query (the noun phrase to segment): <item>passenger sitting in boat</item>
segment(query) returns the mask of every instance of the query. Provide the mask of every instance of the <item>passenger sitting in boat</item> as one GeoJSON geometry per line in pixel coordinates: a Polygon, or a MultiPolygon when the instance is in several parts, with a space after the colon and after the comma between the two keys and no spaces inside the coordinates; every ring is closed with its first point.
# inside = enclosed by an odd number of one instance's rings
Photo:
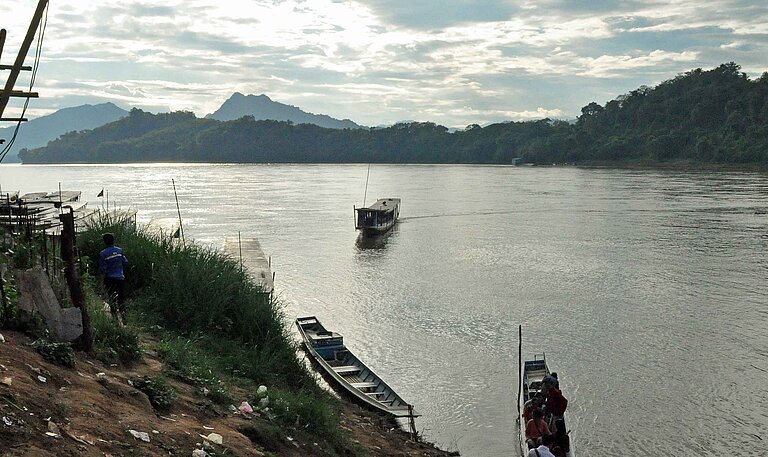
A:
{"type": "Polygon", "coordinates": [[[525,434],[529,449],[537,446],[541,437],[550,433],[549,428],[546,422],[543,418],[543,412],[539,409],[533,409],[533,418],[526,423],[525,434]]]}
{"type": "Polygon", "coordinates": [[[562,420],[567,407],[568,401],[562,394],[558,388],[553,386],[546,390],[546,396],[545,409],[547,413],[551,414],[550,423],[554,425],[558,420],[562,420]]]}
{"type": "Polygon", "coordinates": [[[524,404],[523,409],[522,415],[524,419],[526,424],[532,417],[533,411],[537,409],[541,410],[543,407],[544,399],[542,395],[538,392],[533,392],[530,399],[524,404]]]}
{"type": "Polygon", "coordinates": [[[550,449],[550,452],[556,457],[567,457],[567,453],[559,446],[555,445],[554,443],[550,449]]]}
{"type": "Polygon", "coordinates": [[[530,449],[526,457],[556,457],[550,450],[551,447],[553,447],[553,438],[551,434],[546,434],[542,436],[541,443],[538,447],[530,449]]]}
{"type": "Polygon", "coordinates": [[[555,387],[559,389],[559,383],[558,376],[556,372],[552,372],[552,373],[547,375],[543,378],[542,383],[547,387],[555,387]]]}
{"type": "Polygon", "coordinates": [[[562,452],[563,457],[570,451],[570,440],[565,427],[565,422],[562,418],[556,421],[556,431],[553,436],[553,442],[554,446],[552,449],[553,454],[558,454],[554,451],[558,449],[562,452]]]}

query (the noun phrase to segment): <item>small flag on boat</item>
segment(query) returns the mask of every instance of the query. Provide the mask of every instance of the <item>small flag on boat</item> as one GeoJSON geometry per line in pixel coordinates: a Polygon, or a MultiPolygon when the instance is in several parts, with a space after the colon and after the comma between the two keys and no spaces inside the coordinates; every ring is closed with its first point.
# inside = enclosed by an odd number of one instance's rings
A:
{"type": "Polygon", "coordinates": [[[104,190],[102,187],[102,189],[97,196],[98,197],[102,197],[104,194],[104,190]]]}

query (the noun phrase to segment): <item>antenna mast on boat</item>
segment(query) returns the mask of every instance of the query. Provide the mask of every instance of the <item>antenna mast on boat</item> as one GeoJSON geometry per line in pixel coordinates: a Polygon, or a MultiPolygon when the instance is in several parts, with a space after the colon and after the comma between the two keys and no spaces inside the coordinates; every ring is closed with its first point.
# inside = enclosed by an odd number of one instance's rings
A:
{"type": "Polygon", "coordinates": [[[368,165],[368,169],[366,178],[365,191],[364,196],[363,207],[367,206],[366,205],[367,191],[369,177],[370,171],[370,162],[368,165]]]}
{"type": "Polygon", "coordinates": [[[517,402],[518,416],[517,414],[518,422],[520,419],[520,400],[521,396],[522,374],[522,325],[519,325],[518,342],[518,385],[517,402]]]}
{"type": "MultiPolygon", "coordinates": [[[[40,54],[45,27],[45,22],[40,30],[37,46],[34,67],[24,66],[24,61],[30,48],[35,35],[39,27],[49,0],[39,0],[38,5],[31,21],[26,35],[23,41],[16,59],[14,65],[0,65],[0,70],[11,70],[3,89],[0,89],[0,121],[17,122],[15,131],[8,145],[0,151],[0,162],[4,158],[15,140],[20,124],[28,119],[24,118],[30,98],[38,98],[38,93],[31,91],[39,64],[40,54]],[[4,118],[3,114],[11,97],[27,98],[21,116],[17,118],[4,118]],[[29,87],[30,91],[13,90],[21,70],[32,71],[32,74],[29,87]]],[[[0,29],[0,58],[5,43],[6,35],[6,29],[0,29]]],[[[0,144],[4,143],[5,139],[0,139],[0,144]]]]}

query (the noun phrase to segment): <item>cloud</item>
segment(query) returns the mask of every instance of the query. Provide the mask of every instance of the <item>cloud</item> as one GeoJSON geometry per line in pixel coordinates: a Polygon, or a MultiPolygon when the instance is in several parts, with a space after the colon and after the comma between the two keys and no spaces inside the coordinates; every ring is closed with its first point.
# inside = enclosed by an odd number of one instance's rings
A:
{"type": "MultiPolygon", "coordinates": [[[[735,60],[753,77],[765,71],[764,55],[768,55],[768,7],[762,2],[741,0],[611,1],[576,2],[561,0],[280,0],[252,0],[246,3],[208,0],[168,0],[159,5],[145,1],[126,0],[117,3],[64,0],[51,3],[38,83],[42,98],[33,101],[33,110],[43,111],[69,100],[81,102],[117,101],[126,106],[193,110],[200,115],[212,112],[235,91],[267,94],[275,100],[372,126],[409,118],[455,126],[536,117],[574,117],[590,100],[602,103],[643,85],[653,85],[695,67],[709,68],[735,60]]],[[[21,42],[33,10],[26,0],[4,0],[0,5],[0,16],[9,32],[3,63],[21,42]]]]}
{"type": "Polygon", "coordinates": [[[521,10],[513,1],[497,0],[460,0],[446,1],[424,0],[420,1],[406,0],[360,0],[360,3],[369,7],[387,24],[394,27],[421,30],[432,30],[467,24],[504,21],[508,20],[521,10]]]}

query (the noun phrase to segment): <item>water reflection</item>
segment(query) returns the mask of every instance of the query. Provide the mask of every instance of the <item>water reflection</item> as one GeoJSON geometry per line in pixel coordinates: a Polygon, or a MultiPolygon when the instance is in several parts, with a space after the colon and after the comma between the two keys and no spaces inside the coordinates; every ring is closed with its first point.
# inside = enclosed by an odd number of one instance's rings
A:
{"type": "Polygon", "coordinates": [[[381,250],[385,248],[389,240],[398,230],[399,223],[396,223],[391,229],[381,234],[368,236],[365,236],[360,232],[355,242],[358,251],[373,250],[381,250]]]}

